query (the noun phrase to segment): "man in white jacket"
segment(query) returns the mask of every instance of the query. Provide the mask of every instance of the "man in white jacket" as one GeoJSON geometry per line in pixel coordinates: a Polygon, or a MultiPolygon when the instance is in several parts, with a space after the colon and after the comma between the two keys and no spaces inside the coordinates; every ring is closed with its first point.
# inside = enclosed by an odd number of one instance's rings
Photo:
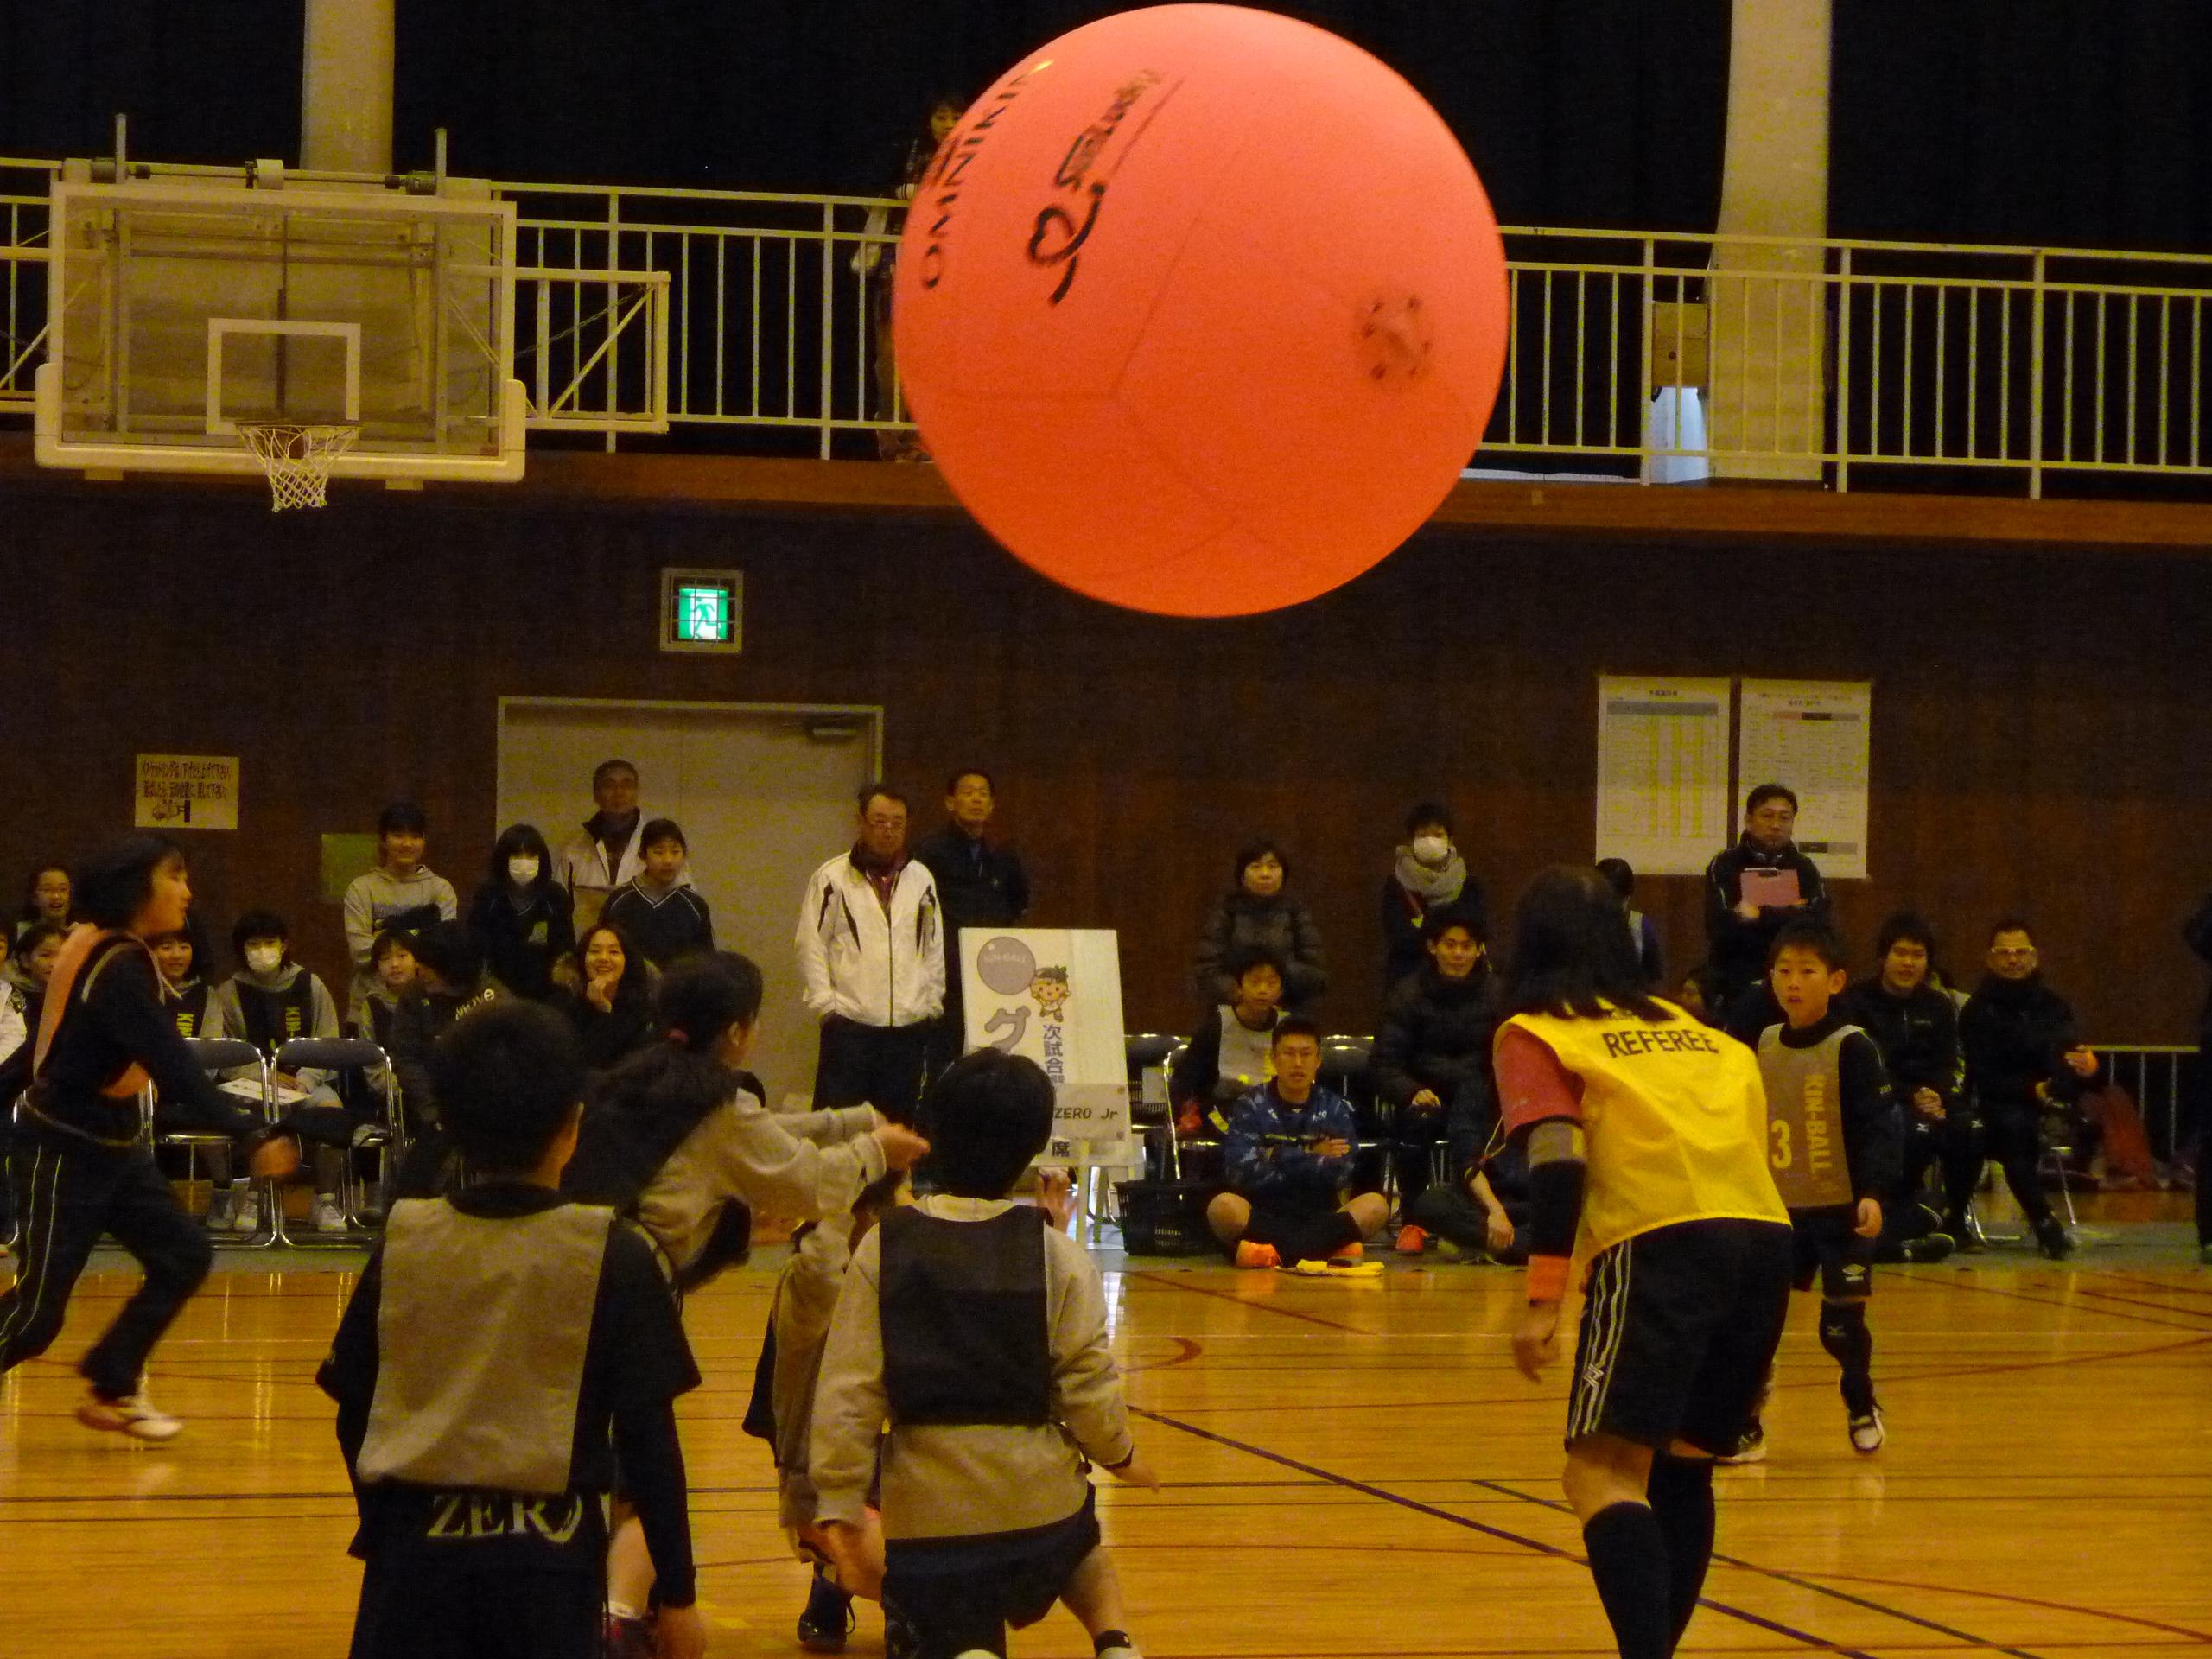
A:
{"type": "Polygon", "coordinates": [[[906,850],[908,804],[898,791],[875,782],[860,792],[859,837],[852,849],[819,866],[808,883],[798,920],[796,944],[807,1007],[823,1022],[813,1104],[819,1109],[868,1103],[894,1122],[912,1125],[918,1103],[930,1025],[943,1010],[945,982],[943,922],[933,877],[906,850]]]}

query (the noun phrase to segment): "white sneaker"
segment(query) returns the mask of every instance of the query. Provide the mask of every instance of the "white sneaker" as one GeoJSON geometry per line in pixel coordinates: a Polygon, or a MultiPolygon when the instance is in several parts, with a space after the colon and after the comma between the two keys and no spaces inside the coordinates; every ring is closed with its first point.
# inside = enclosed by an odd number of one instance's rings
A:
{"type": "Polygon", "coordinates": [[[350,1223],[335,1198],[330,1196],[318,1194],[315,1199],[311,1210],[311,1223],[316,1231],[325,1234],[342,1234],[350,1230],[350,1223]]]}
{"type": "Polygon", "coordinates": [[[1730,1466],[1740,1466],[1763,1463],[1767,1459],[1767,1442],[1763,1426],[1752,1427],[1732,1451],[1714,1456],[1715,1464],[1730,1466]]]}
{"type": "Polygon", "coordinates": [[[250,1234],[259,1231],[261,1224],[261,1204],[259,1193],[249,1187],[241,1192],[234,1189],[232,1209],[230,1226],[232,1232],[250,1234]]]}
{"type": "Polygon", "coordinates": [[[1878,1405],[1864,1415],[1853,1415],[1848,1421],[1848,1435],[1853,1449],[1863,1454],[1872,1454],[1880,1450],[1885,1442],[1885,1428],[1882,1412],[1878,1405]]]}
{"type": "Polygon", "coordinates": [[[143,1381],[138,1392],[111,1402],[93,1395],[79,1406],[76,1414],[81,1425],[103,1432],[118,1432],[146,1442],[159,1444],[173,1440],[183,1428],[182,1421],[159,1410],[146,1395],[143,1381]]]}

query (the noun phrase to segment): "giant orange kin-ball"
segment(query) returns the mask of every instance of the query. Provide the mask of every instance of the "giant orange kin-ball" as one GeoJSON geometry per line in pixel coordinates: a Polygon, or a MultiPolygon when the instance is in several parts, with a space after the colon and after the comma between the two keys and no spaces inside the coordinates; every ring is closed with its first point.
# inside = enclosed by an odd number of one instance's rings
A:
{"type": "Polygon", "coordinates": [[[1028,57],[984,93],[940,149],[910,208],[893,283],[896,363],[924,439],[959,501],[1010,551],[1052,580],[1107,602],[1155,613],[1212,617],[1271,610],[1325,594],[1382,561],[1433,512],[1478,446],[1497,391],[1504,354],[1507,296],[1503,251],[1486,193],[1444,121],[1396,73],[1344,40],[1293,19],[1239,7],[1188,3],[1129,11],[1071,31],[1028,57]]]}

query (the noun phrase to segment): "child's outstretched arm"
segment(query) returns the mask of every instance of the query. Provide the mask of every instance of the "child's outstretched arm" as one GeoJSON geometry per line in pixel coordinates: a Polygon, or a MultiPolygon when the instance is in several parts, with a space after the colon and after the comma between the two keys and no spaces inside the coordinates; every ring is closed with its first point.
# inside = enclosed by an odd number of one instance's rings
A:
{"type": "Polygon", "coordinates": [[[862,1188],[891,1168],[909,1168],[927,1153],[927,1142],[910,1130],[882,1121],[837,1145],[825,1147],[792,1134],[784,1120],[768,1112],[749,1095],[741,1093],[730,1106],[719,1109],[715,1117],[709,1173],[721,1189],[741,1195],[757,1210],[798,1219],[810,1219],[846,1208],[862,1188]]]}

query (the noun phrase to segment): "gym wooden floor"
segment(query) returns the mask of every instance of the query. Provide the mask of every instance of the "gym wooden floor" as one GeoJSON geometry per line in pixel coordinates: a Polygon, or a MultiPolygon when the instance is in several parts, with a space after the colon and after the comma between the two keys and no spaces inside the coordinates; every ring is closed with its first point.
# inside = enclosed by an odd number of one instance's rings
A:
{"type": "MultiPolygon", "coordinates": [[[[1848,1449],[1833,1375],[1801,1297],[1781,1357],[1767,1465],[1720,1475],[1719,1555],[1685,1652],[2116,1656],[2212,1646],[2212,1274],[2094,1248],[2063,1269],[2006,1255],[1881,1274],[1872,1316],[1891,1445],[1872,1459],[1848,1449]]],[[[1556,1493],[1565,1368],[1542,1389],[1523,1384],[1507,1358],[1518,1275],[1446,1263],[1355,1284],[1162,1263],[1111,1274],[1112,1306],[1143,1450],[1167,1482],[1158,1495],[1103,1488],[1102,1508],[1146,1651],[1154,1656],[1604,1656],[1613,1649],[1556,1493]]],[[[359,1575],[346,1555],[352,1503],[313,1372],[352,1281],[327,1268],[218,1274],[156,1357],[156,1398],[189,1421],[186,1435],[161,1451],[87,1434],[73,1422],[73,1360],[130,1282],[115,1274],[87,1279],[54,1354],[0,1382],[0,1655],[258,1656],[343,1653],[359,1575]]],[[[692,1300],[688,1320],[708,1385],[683,1405],[702,1593],[718,1655],[788,1654],[806,1578],[778,1534],[766,1449],[738,1431],[772,1280],[773,1253],[692,1300]]],[[[1062,1611],[1014,1640],[1018,1656],[1087,1656],[1079,1628],[1062,1611]]],[[[850,1653],[880,1653],[880,1620],[865,1606],[850,1653]]]]}

